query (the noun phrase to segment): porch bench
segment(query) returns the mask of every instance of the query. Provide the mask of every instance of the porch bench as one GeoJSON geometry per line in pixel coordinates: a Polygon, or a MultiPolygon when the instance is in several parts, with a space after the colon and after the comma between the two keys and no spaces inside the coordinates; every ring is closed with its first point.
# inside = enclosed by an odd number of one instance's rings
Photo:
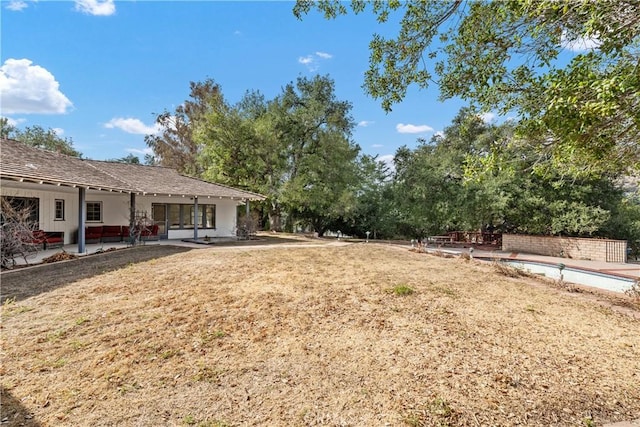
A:
{"type": "Polygon", "coordinates": [[[133,230],[133,237],[130,233],[130,226],[122,226],[121,235],[123,241],[131,243],[133,239],[138,239],[141,241],[155,241],[159,240],[159,226],[155,224],[148,228],[145,228],[139,231],[136,229],[133,230]]]}
{"type": "Polygon", "coordinates": [[[85,227],[85,243],[99,243],[102,237],[102,231],[103,227],[101,226],[87,226],[89,227],[85,227]]]}
{"type": "Polygon", "coordinates": [[[44,232],[44,249],[49,249],[61,247],[64,245],[64,232],[44,232]]]}
{"type": "Polygon", "coordinates": [[[101,242],[120,242],[122,239],[122,228],[120,225],[116,226],[111,226],[106,225],[102,227],[101,242]]]}
{"type": "Polygon", "coordinates": [[[143,241],[155,241],[159,240],[158,231],[159,231],[159,227],[156,223],[149,228],[146,228],[141,231],[140,235],[140,239],[143,241]]]}
{"type": "Polygon", "coordinates": [[[41,230],[34,230],[32,233],[32,237],[27,243],[33,245],[34,248],[40,250],[53,249],[51,248],[62,247],[64,244],[64,232],[48,232],[41,230]]]}
{"type": "MultiPolygon", "coordinates": [[[[33,245],[34,249],[41,250],[45,249],[45,242],[46,236],[44,231],[40,230],[34,230],[32,233],[32,238],[30,238],[28,242],[27,240],[25,243],[33,245]]],[[[24,239],[20,239],[23,240],[24,242],[24,239]]]]}

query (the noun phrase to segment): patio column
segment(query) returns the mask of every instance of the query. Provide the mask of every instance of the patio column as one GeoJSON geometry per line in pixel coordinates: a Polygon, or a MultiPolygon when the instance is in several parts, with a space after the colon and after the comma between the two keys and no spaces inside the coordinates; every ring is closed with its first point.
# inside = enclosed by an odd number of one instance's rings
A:
{"type": "Polygon", "coordinates": [[[134,227],[135,229],[135,214],[136,210],[135,206],[136,202],[136,195],[133,191],[131,194],[130,192],[130,216],[129,233],[128,240],[131,245],[135,242],[131,242],[131,236],[135,235],[134,227]]]}
{"type": "Polygon", "coordinates": [[[194,240],[197,241],[198,237],[198,198],[196,195],[194,198],[194,240]]]}
{"type": "Polygon", "coordinates": [[[83,187],[79,187],[79,199],[78,222],[78,253],[81,254],[85,252],[85,231],[86,209],[86,189],[83,187]]]}

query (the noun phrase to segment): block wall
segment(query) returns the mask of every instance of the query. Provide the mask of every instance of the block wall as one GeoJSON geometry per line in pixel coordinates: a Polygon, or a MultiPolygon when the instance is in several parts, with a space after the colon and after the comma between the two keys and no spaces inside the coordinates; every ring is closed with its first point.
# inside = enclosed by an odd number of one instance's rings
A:
{"type": "Polygon", "coordinates": [[[626,262],[627,241],[619,240],[544,236],[525,235],[513,234],[503,234],[502,245],[502,250],[510,252],[520,252],[557,257],[608,262],[626,262]]]}

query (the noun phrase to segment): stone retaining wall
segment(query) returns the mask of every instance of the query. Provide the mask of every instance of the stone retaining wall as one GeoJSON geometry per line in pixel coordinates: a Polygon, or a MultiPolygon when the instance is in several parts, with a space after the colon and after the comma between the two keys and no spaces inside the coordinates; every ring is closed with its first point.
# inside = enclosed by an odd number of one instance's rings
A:
{"type": "Polygon", "coordinates": [[[504,234],[502,240],[502,250],[510,252],[519,252],[558,257],[587,260],[625,263],[627,259],[627,242],[622,240],[600,239],[525,235],[515,234],[504,234]]]}

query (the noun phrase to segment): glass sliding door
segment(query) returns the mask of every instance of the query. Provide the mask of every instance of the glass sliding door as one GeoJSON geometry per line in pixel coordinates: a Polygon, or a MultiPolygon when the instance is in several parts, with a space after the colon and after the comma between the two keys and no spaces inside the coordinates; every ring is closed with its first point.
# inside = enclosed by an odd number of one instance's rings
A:
{"type": "Polygon", "coordinates": [[[160,239],[168,239],[167,210],[167,206],[164,204],[152,204],[152,215],[154,223],[158,226],[158,235],[160,239]]]}

